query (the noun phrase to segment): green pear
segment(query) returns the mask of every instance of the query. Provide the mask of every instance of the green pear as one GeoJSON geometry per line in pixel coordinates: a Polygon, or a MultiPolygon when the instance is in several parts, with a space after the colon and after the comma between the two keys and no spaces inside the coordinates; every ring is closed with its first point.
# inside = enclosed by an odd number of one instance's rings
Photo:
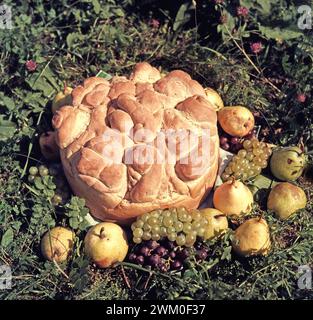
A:
{"type": "Polygon", "coordinates": [[[288,147],[284,148],[279,148],[274,150],[270,162],[270,166],[272,174],[277,178],[283,181],[294,181],[298,179],[302,175],[306,162],[306,157],[304,152],[300,148],[296,147],[288,147]]]}
{"type": "Polygon", "coordinates": [[[307,202],[307,198],[305,192],[299,187],[287,182],[283,182],[276,185],[271,191],[269,195],[267,205],[268,209],[274,211],[277,217],[283,220],[287,219],[298,210],[305,208],[307,202]]]}
{"type": "Polygon", "coordinates": [[[234,235],[232,242],[232,246],[234,251],[239,255],[245,257],[256,255],[266,255],[269,253],[271,245],[269,228],[267,223],[265,219],[257,217],[249,219],[244,222],[235,230],[234,235]]]}

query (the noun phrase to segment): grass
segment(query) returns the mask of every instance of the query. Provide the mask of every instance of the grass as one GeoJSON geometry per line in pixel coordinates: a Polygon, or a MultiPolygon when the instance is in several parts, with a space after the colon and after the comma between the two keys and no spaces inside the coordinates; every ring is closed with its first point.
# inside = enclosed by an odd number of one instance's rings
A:
{"type": "MultiPolygon", "coordinates": [[[[229,1],[217,5],[212,1],[197,1],[197,9],[188,1],[179,3],[176,8],[169,8],[165,1],[150,1],[142,5],[135,1],[60,1],[55,6],[39,0],[26,2],[6,1],[13,6],[12,30],[1,30],[0,82],[0,264],[10,264],[13,273],[12,290],[0,290],[0,299],[257,299],[313,299],[313,291],[297,289],[298,266],[308,264],[312,266],[313,217],[312,184],[307,177],[297,181],[305,190],[309,200],[306,208],[289,221],[281,222],[257,205],[252,215],[263,213],[270,225],[273,247],[270,256],[240,259],[231,252],[231,232],[221,239],[208,243],[210,254],[208,260],[200,264],[191,258],[187,272],[167,275],[144,270],[128,263],[106,270],[98,270],[88,263],[82,251],[82,240],[86,231],[83,225],[76,226],[77,239],[74,252],[67,264],[57,265],[43,260],[39,246],[42,234],[55,225],[70,225],[70,217],[86,214],[84,205],[72,196],[64,206],[56,207],[51,204],[49,193],[55,186],[51,177],[39,189],[27,182],[27,170],[32,165],[46,163],[39,150],[38,136],[51,128],[51,100],[65,82],[74,87],[86,77],[94,75],[100,70],[113,74],[127,74],[138,61],[148,61],[166,71],[178,68],[187,71],[204,86],[211,86],[219,91],[226,105],[242,104],[259,113],[258,123],[262,129],[269,128],[270,135],[264,136],[267,141],[282,145],[296,144],[302,141],[308,151],[313,149],[312,98],[312,39],[310,30],[295,38],[291,38],[291,27],[281,28],[282,40],[273,38],[268,29],[264,34],[257,28],[273,24],[272,19],[251,1],[244,1],[250,7],[250,15],[246,20],[236,15],[236,4],[231,5],[229,1]],[[262,41],[263,50],[258,54],[252,54],[249,44],[262,41]],[[37,69],[33,72],[26,71],[25,62],[31,59],[37,62],[37,69]],[[219,22],[222,14],[227,14],[229,20],[224,27],[219,22]],[[299,102],[296,96],[301,93],[306,96],[306,102],[299,102]]],[[[292,3],[290,13],[297,7],[292,3]]],[[[281,1],[282,7],[288,2],[281,1]]]]}

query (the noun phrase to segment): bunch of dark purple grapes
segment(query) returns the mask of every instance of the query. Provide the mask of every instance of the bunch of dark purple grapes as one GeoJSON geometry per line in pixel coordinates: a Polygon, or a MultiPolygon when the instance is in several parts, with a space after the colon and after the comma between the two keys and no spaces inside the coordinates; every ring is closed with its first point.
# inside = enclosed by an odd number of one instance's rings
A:
{"type": "Polygon", "coordinates": [[[131,263],[133,263],[149,268],[163,272],[174,271],[178,271],[184,269],[184,264],[189,257],[194,254],[197,260],[205,260],[208,254],[207,250],[200,242],[196,242],[195,247],[191,248],[187,248],[183,246],[178,246],[175,242],[166,239],[158,241],[151,240],[147,241],[143,241],[142,243],[135,246],[133,251],[129,254],[128,259],[131,263]]]}
{"type": "Polygon", "coordinates": [[[227,151],[234,153],[236,153],[243,148],[243,144],[244,140],[250,140],[256,137],[256,131],[255,129],[251,131],[246,136],[242,138],[236,137],[231,136],[223,131],[223,132],[220,133],[220,144],[221,148],[227,151]]]}

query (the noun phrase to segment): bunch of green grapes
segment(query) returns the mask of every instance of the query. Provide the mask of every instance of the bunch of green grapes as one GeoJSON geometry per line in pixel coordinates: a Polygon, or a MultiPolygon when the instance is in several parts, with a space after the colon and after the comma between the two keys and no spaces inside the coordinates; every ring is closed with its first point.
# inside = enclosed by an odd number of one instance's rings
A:
{"type": "Polygon", "coordinates": [[[50,189],[49,198],[51,195],[51,201],[53,205],[57,205],[64,204],[69,198],[69,191],[62,169],[61,165],[56,164],[52,164],[49,168],[44,165],[40,165],[39,167],[33,166],[29,168],[28,181],[33,184],[40,190],[44,189],[44,185],[49,185],[50,189]],[[52,176],[52,181],[55,186],[50,185],[49,180],[49,176],[52,176]]]}
{"type": "Polygon", "coordinates": [[[222,180],[225,181],[231,180],[232,178],[239,179],[245,181],[250,179],[260,174],[262,169],[266,168],[268,164],[268,160],[272,152],[270,147],[264,142],[260,142],[257,138],[254,138],[250,140],[245,140],[243,144],[243,149],[239,150],[237,154],[232,159],[226,168],[222,176],[222,180]]]}
{"type": "Polygon", "coordinates": [[[151,239],[157,241],[163,238],[167,238],[171,241],[175,241],[178,246],[183,246],[183,245],[191,247],[195,243],[197,236],[201,237],[205,237],[208,221],[205,217],[204,218],[198,210],[194,210],[189,212],[184,208],[173,208],[166,210],[156,210],[149,213],[146,213],[141,216],[133,223],[131,227],[133,234],[133,241],[137,244],[151,239]]]}

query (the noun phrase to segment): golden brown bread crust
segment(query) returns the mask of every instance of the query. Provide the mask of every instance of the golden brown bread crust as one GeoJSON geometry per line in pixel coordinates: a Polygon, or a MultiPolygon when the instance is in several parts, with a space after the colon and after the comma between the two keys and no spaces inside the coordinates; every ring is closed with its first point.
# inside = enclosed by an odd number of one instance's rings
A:
{"type": "Polygon", "coordinates": [[[183,206],[190,209],[196,208],[213,186],[217,175],[219,142],[217,131],[217,118],[213,106],[208,102],[203,87],[183,71],[176,70],[161,78],[160,72],[147,63],[138,63],[129,77],[115,77],[110,81],[95,77],[87,79],[72,92],[73,105],[61,108],[53,117],[53,124],[57,132],[57,142],[60,148],[60,154],[66,176],[75,194],[84,198],[93,215],[100,220],[112,220],[121,223],[129,223],[137,216],[155,209],[183,206]],[[204,129],[210,129],[210,139],[205,141],[204,129]],[[183,139],[178,140],[177,135],[181,138],[183,131],[183,139]]]}

